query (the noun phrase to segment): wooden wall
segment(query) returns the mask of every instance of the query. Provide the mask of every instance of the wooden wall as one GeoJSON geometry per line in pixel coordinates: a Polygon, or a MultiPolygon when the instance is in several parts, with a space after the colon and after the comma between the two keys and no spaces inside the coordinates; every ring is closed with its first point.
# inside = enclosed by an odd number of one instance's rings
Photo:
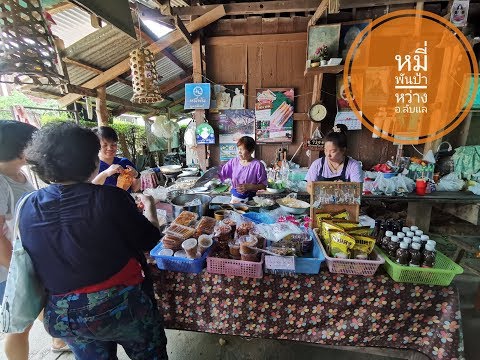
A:
{"type": "MultiPolygon", "coordinates": [[[[220,20],[208,30],[210,36],[205,39],[205,50],[206,72],[208,79],[216,83],[247,83],[248,108],[254,109],[256,89],[264,87],[278,88],[293,87],[296,95],[295,108],[296,118],[305,119],[310,105],[313,82],[312,78],[305,78],[303,74],[306,60],[307,27],[308,17],[273,18],[249,17],[245,19],[220,20]]],[[[372,133],[365,128],[360,131],[349,132],[349,155],[363,162],[365,170],[379,162],[385,162],[396,154],[396,147],[387,141],[372,138],[372,133]]],[[[321,124],[322,133],[326,134],[332,127],[336,111],[335,90],[335,75],[325,74],[323,83],[322,99],[328,111],[328,116],[321,124]]],[[[288,151],[289,158],[295,153],[310,129],[310,120],[294,120],[294,141],[290,144],[284,144],[288,151]]],[[[277,150],[282,144],[257,146],[256,157],[269,163],[274,160],[277,150]]],[[[294,161],[305,167],[320,156],[318,151],[308,158],[305,150],[301,149],[294,161]]],[[[211,165],[219,165],[219,146],[211,146],[211,165]]],[[[212,122],[211,125],[215,128],[216,124],[212,122]]],[[[343,21],[351,20],[346,17],[343,21]]]]}

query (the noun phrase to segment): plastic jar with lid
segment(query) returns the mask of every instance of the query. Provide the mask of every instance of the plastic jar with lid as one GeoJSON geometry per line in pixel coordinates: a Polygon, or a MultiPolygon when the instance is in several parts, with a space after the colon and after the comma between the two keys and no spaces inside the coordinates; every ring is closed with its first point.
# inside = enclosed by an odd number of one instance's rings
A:
{"type": "Polygon", "coordinates": [[[396,253],[399,247],[399,240],[397,236],[392,236],[388,245],[388,254],[391,258],[396,259],[396,253]]]}
{"type": "Polygon", "coordinates": [[[388,230],[389,231],[386,231],[384,236],[381,240],[380,242],[380,246],[384,249],[386,249],[387,248],[391,238],[393,236],[393,232],[388,230]]]}
{"type": "Polygon", "coordinates": [[[408,265],[410,260],[410,254],[409,249],[408,251],[409,245],[405,242],[401,242],[396,252],[396,262],[401,265],[408,265]]]}
{"type": "Polygon", "coordinates": [[[436,257],[436,253],[435,246],[431,243],[426,242],[428,243],[425,245],[425,249],[423,253],[423,260],[422,267],[427,268],[431,268],[435,266],[436,257]]]}
{"type": "Polygon", "coordinates": [[[422,263],[422,253],[420,249],[422,245],[418,242],[414,242],[411,244],[410,255],[410,259],[409,266],[414,267],[420,267],[422,263]]]}
{"type": "Polygon", "coordinates": [[[411,225],[410,230],[414,232],[415,231],[420,229],[416,226],[412,226],[411,225]]]}

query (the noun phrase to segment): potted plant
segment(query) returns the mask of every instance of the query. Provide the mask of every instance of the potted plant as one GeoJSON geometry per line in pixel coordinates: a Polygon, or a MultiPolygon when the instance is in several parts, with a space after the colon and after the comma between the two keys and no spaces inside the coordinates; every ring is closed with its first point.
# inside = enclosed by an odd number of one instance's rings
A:
{"type": "Polygon", "coordinates": [[[315,60],[320,63],[321,67],[322,66],[326,65],[328,56],[328,49],[327,45],[324,44],[324,45],[318,47],[316,51],[315,52],[315,60]]]}

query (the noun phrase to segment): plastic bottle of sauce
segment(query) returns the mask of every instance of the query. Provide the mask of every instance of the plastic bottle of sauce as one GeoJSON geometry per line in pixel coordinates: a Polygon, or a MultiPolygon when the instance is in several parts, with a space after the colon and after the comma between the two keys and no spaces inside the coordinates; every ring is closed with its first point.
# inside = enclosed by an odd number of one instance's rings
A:
{"type": "Polygon", "coordinates": [[[419,242],[414,242],[411,244],[410,255],[410,259],[409,266],[414,267],[420,267],[422,262],[422,252],[420,251],[421,245],[419,242]]]}
{"type": "Polygon", "coordinates": [[[412,238],[413,238],[414,234],[415,236],[414,232],[410,231],[408,231],[405,233],[407,237],[412,238]]]}
{"type": "Polygon", "coordinates": [[[379,243],[381,243],[383,238],[385,235],[386,230],[386,226],[385,222],[383,222],[380,224],[380,228],[376,238],[376,242],[379,243]]]}
{"type": "Polygon", "coordinates": [[[408,251],[409,245],[405,242],[401,242],[396,252],[396,262],[401,265],[408,265],[410,260],[410,254],[409,249],[408,251]]]}
{"type": "Polygon", "coordinates": [[[381,240],[380,245],[383,249],[387,249],[388,245],[390,242],[392,235],[393,237],[393,232],[391,231],[387,231],[386,230],[385,235],[381,240]]]}
{"type": "Polygon", "coordinates": [[[430,240],[428,235],[422,235],[420,236],[421,242],[421,251],[423,251],[428,240],[430,240]]]}
{"type": "Polygon", "coordinates": [[[415,232],[415,236],[420,236],[424,234],[425,233],[421,230],[416,230],[415,232]]]}
{"type": "Polygon", "coordinates": [[[379,238],[378,237],[382,223],[382,220],[380,219],[376,219],[375,222],[374,230],[372,236],[374,236],[375,238],[379,238]]]}
{"type": "Polygon", "coordinates": [[[403,242],[407,243],[410,247],[411,242],[412,244],[412,239],[408,237],[404,237],[403,240],[403,242]]]}
{"type": "Polygon", "coordinates": [[[435,266],[436,256],[436,252],[435,247],[432,243],[428,242],[425,246],[425,249],[423,253],[423,260],[422,267],[427,268],[431,268],[435,266]]]}
{"type": "Polygon", "coordinates": [[[391,258],[396,259],[396,253],[399,247],[399,240],[397,236],[392,236],[388,245],[388,253],[391,258]]]}
{"type": "Polygon", "coordinates": [[[411,226],[410,229],[413,233],[414,232],[420,229],[416,226],[411,226]]]}
{"type": "Polygon", "coordinates": [[[405,237],[405,233],[401,232],[398,232],[396,235],[399,239],[400,242],[402,242],[405,237]]]}
{"type": "Polygon", "coordinates": [[[405,233],[411,230],[410,229],[409,227],[408,227],[402,227],[402,232],[405,233]]]}

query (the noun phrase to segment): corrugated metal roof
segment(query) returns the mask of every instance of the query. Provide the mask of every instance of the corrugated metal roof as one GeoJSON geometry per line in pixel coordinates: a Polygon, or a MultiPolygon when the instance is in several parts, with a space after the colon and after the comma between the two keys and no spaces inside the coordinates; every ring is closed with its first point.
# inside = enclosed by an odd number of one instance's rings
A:
{"type": "Polygon", "coordinates": [[[53,14],[52,16],[57,25],[52,25],[52,33],[64,41],[65,47],[69,46],[93,32],[98,29],[91,27],[90,16],[87,12],[77,7],[75,7],[53,14]]]}
{"type": "MultiPolygon", "coordinates": [[[[93,28],[90,23],[90,15],[79,8],[72,8],[54,14],[53,18],[58,24],[52,28],[54,34],[62,38],[66,45],[65,54],[68,58],[87,64],[102,70],[108,69],[128,57],[131,51],[139,46],[139,42],[111,25],[107,25],[100,29],[93,28]]],[[[162,57],[156,63],[157,70],[162,79],[159,84],[163,85],[174,79],[184,75],[184,71],[174,63],[166,57],[162,57]]],[[[67,64],[70,82],[75,85],[80,85],[97,76],[96,72],[71,64],[67,64]]],[[[107,87],[107,93],[121,98],[130,100],[133,95],[133,91],[131,87],[122,83],[115,83],[107,87]]],[[[179,59],[185,66],[192,67],[191,44],[186,44],[180,48],[174,51],[173,55],[179,59]]],[[[168,96],[175,100],[184,96],[184,88],[182,87],[168,96]]],[[[188,6],[183,0],[172,0],[171,6],[188,6]]],[[[164,101],[154,107],[166,106],[172,102],[164,101]]]]}

